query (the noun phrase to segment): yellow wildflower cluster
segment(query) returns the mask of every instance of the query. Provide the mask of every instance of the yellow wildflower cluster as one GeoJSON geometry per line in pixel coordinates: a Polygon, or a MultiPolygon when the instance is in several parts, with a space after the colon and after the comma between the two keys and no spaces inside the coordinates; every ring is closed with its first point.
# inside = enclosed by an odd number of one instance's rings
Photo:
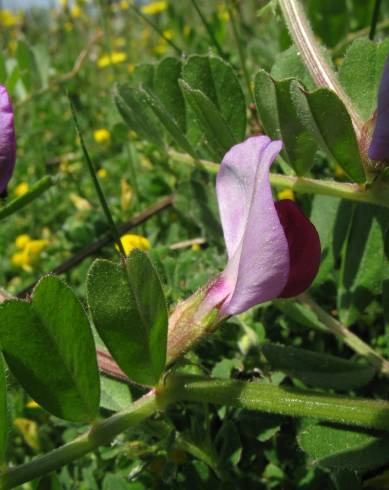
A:
{"type": "Polygon", "coordinates": [[[15,14],[9,10],[5,9],[0,9],[0,25],[4,26],[5,27],[10,28],[14,27],[20,23],[23,17],[23,13],[19,12],[15,14]]]}
{"type": "Polygon", "coordinates": [[[230,19],[229,13],[227,7],[226,9],[226,5],[223,3],[217,5],[218,15],[219,19],[222,21],[227,23],[230,19]]]}
{"type": "Polygon", "coordinates": [[[157,2],[152,2],[148,4],[143,6],[141,10],[143,14],[150,15],[155,15],[160,13],[166,10],[167,8],[167,2],[165,1],[155,1],[157,2]]]}
{"type": "MultiPolygon", "coordinates": [[[[137,249],[145,251],[150,249],[151,247],[150,243],[148,239],[142,236],[133,234],[126,234],[121,237],[121,242],[123,246],[126,255],[129,255],[132,250],[137,249]]],[[[118,246],[115,244],[115,246],[118,251],[118,246]]]]}
{"type": "Polygon", "coordinates": [[[21,251],[15,253],[11,258],[11,262],[13,266],[21,268],[27,272],[31,272],[36,265],[39,261],[42,252],[44,248],[48,245],[48,241],[44,239],[34,240],[27,234],[22,234],[17,237],[15,243],[16,247],[21,251]]]}
{"type": "Polygon", "coordinates": [[[126,61],[127,57],[126,53],[119,51],[113,51],[112,53],[103,55],[98,58],[97,62],[97,66],[100,68],[104,68],[110,65],[115,64],[117,64],[126,61]]]}
{"type": "Polygon", "coordinates": [[[93,134],[94,134],[94,138],[96,142],[97,143],[102,144],[107,143],[110,139],[111,136],[109,131],[105,128],[99,128],[101,129],[96,129],[93,134]]]}
{"type": "Polygon", "coordinates": [[[277,196],[279,200],[289,199],[294,201],[295,200],[294,193],[291,189],[285,189],[279,192],[278,192],[277,196]]]}

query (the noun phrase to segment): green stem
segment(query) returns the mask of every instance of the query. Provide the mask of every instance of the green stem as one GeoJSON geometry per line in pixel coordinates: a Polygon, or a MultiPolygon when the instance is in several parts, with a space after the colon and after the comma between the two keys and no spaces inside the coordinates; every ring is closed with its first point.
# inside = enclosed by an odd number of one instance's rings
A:
{"type": "Polygon", "coordinates": [[[110,227],[112,236],[117,245],[120,252],[124,258],[126,254],[121,241],[119,232],[115,224],[112,216],[107,202],[104,194],[99,182],[93,163],[90,158],[84,142],[82,134],[79,125],[75,108],[71,97],[69,97],[73,119],[80,142],[85,159],[96,191],[102,208],[110,227]]]}
{"type": "MultiPolygon", "coordinates": [[[[367,190],[363,187],[357,184],[315,179],[271,173],[270,178],[271,185],[278,188],[289,188],[296,192],[326,195],[354,201],[380,205],[385,207],[389,207],[389,190],[387,185],[376,183],[372,184],[367,190]]],[[[182,163],[198,167],[215,175],[219,169],[219,164],[205,160],[194,160],[190,155],[181,153],[169,149],[169,155],[173,163],[182,163]]]]}
{"type": "Polygon", "coordinates": [[[374,39],[380,11],[381,4],[381,0],[375,0],[375,3],[372,18],[369,34],[369,39],[372,40],[374,39]]]}
{"type": "Polygon", "coordinates": [[[307,18],[299,0],[279,0],[279,5],[292,38],[305,64],[313,79],[319,87],[325,87],[335,92],[342,101],[350,114],[358,140],[360,139],[363,122],[346,94],[337,79],[335,74],[325,59],[312,31],[307,18]]]}
{"type": "Polygon", "coordinates": [[[100,446],[108,444],[119,434],[130,427],[139,423],[157,411],[164,408],[165,402],[152,391],[132,404],[130,408],[122,412],[116,414],[102,422],[96,425],[90,430],[73,441],[63,446],[18,467],[9,470],[0,476],[0,489],[3,490],[14,488],[26,482],[52,472],[96,449],[100,446]]]}
{"type": "Polygon", "coordinates": [[[290,387],[278,386],[263,383],[232,380],[214,380],[175,376],[169,382],[177,400],[203,403],[205,400],[210,403],[295,417],[305,417],[354,426],[389,431],[389,402],[381,400],[372,400],[333,395],[290,387]]]}
{"type": "Polygon", "coordinates": [[[32,202],[39,197],[44,193],[50,188],[57,183],[59,179],[57,177],[49,176],[45,176],[32,186],[31,190],[27,193],[11,201],[3,207],[0,207],[0,221],[13,214],[17,212],[32,202]]]}
{"type": "Polygon", "coordinates": [[[326,326],[327,329],[341,340],[355,352],[362,356],[385,377],[389,376],[389,361],[384,358],[360,338],[352,332],[344,325],[330,315],[323,309],[305,293],[304,293],[297,297],[298,301],[313,311],[321,323],[326,326]]]}
{"type": "MultiPolygon", "coordinates": [[[[373,400],[333,395],[289,387],[281,387],[263,383],[231,380],[217,380],[193,376],[171,375],[166,378],[165,385],[160,387],[158,392],[151,391],[133,404],[127,410],[120,412],[97,424],[90,430],[73,441],[63,446],[18,467],[10,469],[0,475],[0,490],[12,489],[26,482],[53,472],[103,445],[109,444],[118,434],[143,421],[157,411],[164,410],[169,403],[180,401],[217,404],[294,417],[305,417],[364,428],[389,431],[389,403],[382,400],[373,400]]],[[[197,454],[204,459],[204,455],[197,454]]]]}
{"type": "Polygon", "coordinates": [[[220,45],[215,36],[212,28],[205,17],[200,8],[197,2],[197,0],[191,0],[192,4],[193,5],[203,24],[208,34],[211,41],[215,47],[218,53],[221,58],[225,59],[226,57],[220,45]]]}
{"type": "Polygon", "coordinates": [[[255,103],[254,93],[252,88],[250,76],[248,71],[246,61],[246,57],[243,48],[241,37],[238,28],[235,15],[234,9],[231,4],[231,0],[227,0],[227,8],[230,18],[233,32],[236,45],[237,45],[240,62],[248,92],[251,102],[255,103]]]}

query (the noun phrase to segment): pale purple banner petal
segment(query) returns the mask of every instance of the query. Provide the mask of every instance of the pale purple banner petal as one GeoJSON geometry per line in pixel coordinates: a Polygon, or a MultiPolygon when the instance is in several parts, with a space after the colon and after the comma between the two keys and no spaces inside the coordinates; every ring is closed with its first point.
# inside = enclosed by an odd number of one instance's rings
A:
{"type": "Polygon", "coordinates": [[[237,314],[255,305],[278,296],[286,285],[289,272],[289,256],[288,243],[273,200],[269,179],[270,166],[282,148],[282,141],[271,141],[267,136],[256,136],[234,146],[224,157],[217,179],[217,194],[222,224],[229,260],[227,267],[219,278],[217,292],[229,290],[229,296],[224,300],[220,312],[223,315],[237,314]]]}

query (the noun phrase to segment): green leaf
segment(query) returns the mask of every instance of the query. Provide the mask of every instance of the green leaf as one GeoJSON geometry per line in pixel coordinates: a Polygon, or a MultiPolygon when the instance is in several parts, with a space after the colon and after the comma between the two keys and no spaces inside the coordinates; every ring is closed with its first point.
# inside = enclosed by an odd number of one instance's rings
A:
{"type": "Polygon", "coordinates": [[[389,439],[377,437],[368,432],[364,432],[351,429],[347,429],[321,424],[316,425],[312,425],[298,435],[298,442],[302,450],[307,453],[313,464],[323,466],[329,468],[343,468],[351,470],[363,470],[375,468],[381,466],[389,461],[389,439]]]}
{"type": "Polygon", "coordinates": [[[3,52],[0,51],[0,83],[4,85],[6,81],[7,77],[7,71],[5,57],[3,53],[3,52]]]}
{"type": "Polygon", "coordinates": [[[16,51],[16,56],[22,80],[25,87],[28,91],[41,86],[41,82],[38,68],[34,53],[24,40],[19,40],[16,51]]]}
{"type": "Polygon", "coordinates": [[[270,72],[272,78],[277,81],[289,78],[295,79],[302,83],[308,90],[313,90],[316,88],[316,84],[311,77],[300,56],[295,46],[292,46],[278,54],[270,72]]]}
{"type": "Polygon", "coordinates": [[[341,321],[348,325],[352,324],[371,302],[374,296],[381,293],[386,258],[384,247],[384,239],[389,219],[389,213],[385,210],[375,206],[358,204],[355,208],[349,227],[347,241],[345,247],[340,278],[340,286],[338,290],[338,304],[341,321]]]}
{"type": "Polygon", "coordinates": [[[193,179],[179,185],[176,192],[173,202],[174,207],[186,218],[191,220],[195,225],[200,227],[205,236],[214,243],[220,243],[222,235],[222,231],[218,217],[216,197],[213,184],[207,183],[193,179]]]}
{"type": "Polygon", "coordinates": [[[185,81],[181,80],[180,85],[184,93],[185,98],[196,116],[196,120],[204,133],[207,144],[213,156],[217,160],[221,160],[227,151],[235,144],[239,142],[234,136],[229,125],[213,103],[204,93],[189,86],[185,81]]]}
{"type": "Polygon", "coordinates": [[[183,134],[185,134],[186,128],[186,120],[185,101],[178,82],[181,76],[182,63],[181,60],[171,57],[166,57],[155,67],[154,84],[154,91],[170,116],[174,121],[183,134]]]}
{"type": "Polygon", "coordinates": [[[3,466],[6,460],[6,456],[8,437],[8,420],[7,397],[7,384],[6,380],[5,367],[3,357],[0,353],[0,466],[3,466]]]}
{"type": "Polygon", "coordinates": [[[114,99],[118,109],[123,119],[132,130],[139,134],[142,138],[151,142],[160,147],[164,148],[164,143],[161,137],[161,133],[154,115],[151,110],[145,102],[143,93],[139,89],[127,84],[119,84],[115,86],[114,95],[114,99]]]}
{"type": "Polygon", "coordinates": [[[385,39],[383,42],[379,43],[374,42],[366,38],[362,38],[354,41],[348,49],[343,62],[339,70],[339,79],[346,92],[363,119],[367,120],[371,117],[377,106],[377,96],[379,85],[382,75],[385,62],[389,49],[389,39],[385,39]]]}
{"type": "Polygon", "coordinates": [[[352,13],[348,7],[349,3],[347,0],[327,0],[323,2],[320,0],[309,0],[309,5],[308,10],[313,29],[316,35],[320,36],[326,46],[333,47],[346,36],[349,31],[350,18],[352,13]]]}
{"type": "Polygon", "coordinates": [[[294,300],[281,299],[273,300],[273,304],[287,316],[294,320],[299,324],[306,327],[324,332],[328,332],[328,330],[318,319],[314,312],[308,308],[299,303],[294,300]]]}
{"type": "Polygon", "coordinates": [[[156,385],[165,367],[168,317],[165,299],[159,278],[147,254],[135,249],[126,260],[124,265],[118,265],[106,260],[95,260],[89,272],[87,282],[87,296],[94,323],[101,338],[120,367],[132,380],[138,383],[148,385],[156,385]]]}
{"type": "Polygon", "coordinates": [[[193,157],[197,158],[196,152],[188,140],[185,135],[171,115],[166,108],[156,96],[149,90],[145,88],[142,88],[141,91],[144,95],[145,99],[150,107],[163,125],[171,135],[174,140],[178,146],[193,157]]]}
{"type": "Polygon", "coordinates": [[[89,321],[83,308],[73,292],[65,283],[55,276],[46,276],[38,284],[33,292],[31,303],[19,300],[10,300],[0,305],[0,345],[9,368],[30,396],[45,409],[57,416],[68,420],[80,422],[89,422],[96,418],[99,404],[100,389],[95,347],[89,321]]]}
{"type": "Polygon", "coordinates": [[[315,92],[309,93],[295,87],[292,93],[292,97],[296,106],[302,122],[312,133],[315,137],[318,143],[328,155],[333,160],[338,163],[349,176],[356,182],[361,183],[365,182],[365,176],[358,145],[350,117],[344,105],[335,93],[327,89],[323,88],[316,90],[315,92]]]}
{"type": "Polygon", "coordinates": [[[54,472],[53,474],[47,475],[40,479],[36,487],[35,486],[35,490],[59,490],[63,489],[58,478],[56,474],[54,472]]]}
{"type": "Polygon", "coordinates": [[[184,64],[182,70],[182,79],[193,89],[202,92],[213,104],[218,110],[227,124],[234,137],[235,142],[240,142],[245,138],[247,121],[246,112],[246,104],[243,91],[231,65],[230,65],[219,57],[206,55],[202,56],[198,55],[192,55],[184,64]]]}
{"type": "Polygon", "coordinates": [[[321,246],[321,264],[317,275],[313,283],[313,285],[320,287],[323,281],[332,277],[334,272],[335,259],[333,244],[333,239],[335,228],[337,218],[341,202],[339,198],[328,196],[315,195],[313,199],[310,220],[315,226],[319,234],[321,246]]]}
{"type": "Polygon", "coordinates": [[[311,133],[302,123],[299,117],[291,95],[291,88],[295,86],[300,87],[294,79],[275,81],[264,71],[260,69],[255,78],[255,96],[258,112],[263,126],[267,134],[273,139],[282,139],[284,146],[282,155],[285,159],[292,167],[298,175],[303,175],[307,173],[314,162],[314,158],[317,148],[316,143],[311,133]]]}
{"type": "Polygon", "coordinates": [[[128,385],[120,381],[105,376],[101,376],[101,398],[100,407],[113,411],[119,411],[124,409],[130,406],[132,402],[132,396],[128,385]]]}
{"type": "Polygon", "coordinates": [[[215,438],[215,445],[218,456],[219,464],[220,465],[226,468],[236,466],[239,462],[242,455],[242,445],[238,431],[234,423],[229,420],[225,421],[215,438]]]}
{"type": "Polygon", "coordinates": [[[281,371],[292,377],[298,378],[308,385],[321,388],[331,388],[339,390],[347,390],[359,388],[369,383],[375,374],[375,369],[370,366],[361,364],[330,355],[315,352],[304,349],[270,343],[268,343],[263,346],[263,352],[273,369],[281,371]]]}

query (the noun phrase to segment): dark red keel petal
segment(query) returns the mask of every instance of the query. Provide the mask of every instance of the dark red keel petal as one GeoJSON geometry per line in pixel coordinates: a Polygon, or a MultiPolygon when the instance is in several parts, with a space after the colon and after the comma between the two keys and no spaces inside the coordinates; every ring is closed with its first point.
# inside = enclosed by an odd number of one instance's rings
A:
{"type": "Polygon", "coordinates": [[[319,268],[321,253],[320,241],[319,236],[314,226],[293,201],[289,200],[282,200],[275,202],[276,210],[287,239],[289,249],[290,261],[290,269],[287,283],[279,296],[285,298],[296,296],[308,288],[315,277],[319,268]]]}

